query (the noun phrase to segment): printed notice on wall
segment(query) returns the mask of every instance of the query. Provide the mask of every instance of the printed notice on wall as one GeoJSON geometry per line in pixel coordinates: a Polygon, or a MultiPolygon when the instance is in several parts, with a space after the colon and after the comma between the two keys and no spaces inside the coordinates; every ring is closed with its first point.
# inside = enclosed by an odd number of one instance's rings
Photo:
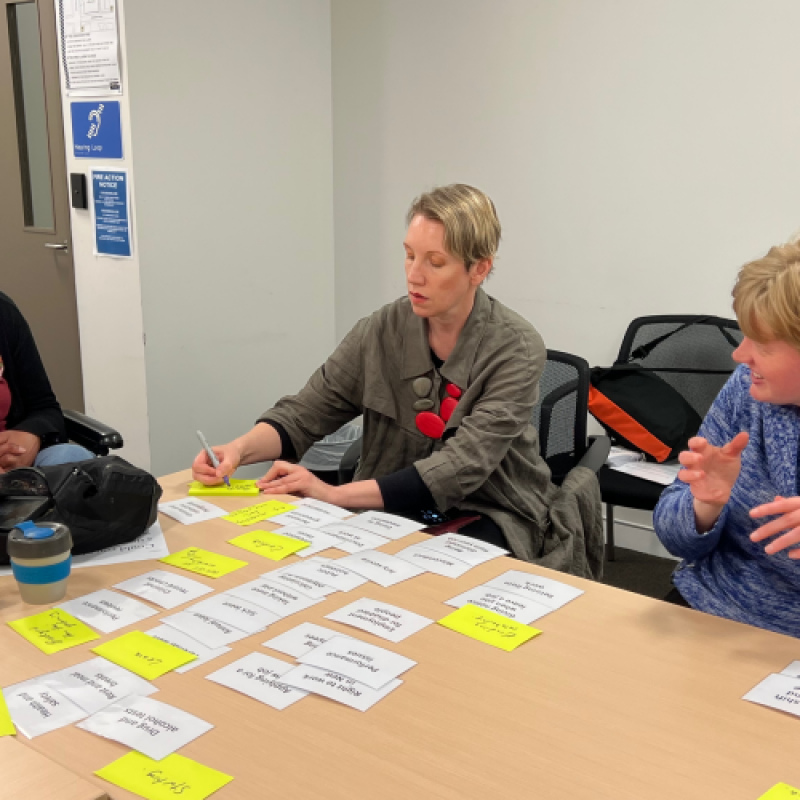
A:
{"type": "Polygon", "coordinates": [[[67,94],[76,95],[108,96],[121,94],[117,16],[115,0],[55,0],[58,23],[59,42],[67,94]]]}
{"type": "Polygon", "coordinates": [[[94,233],[94,255],[105,256],[123,258],[129,258],[132,254],[128,172],[124,169],[92,170],[92,213],[94,233]]]}

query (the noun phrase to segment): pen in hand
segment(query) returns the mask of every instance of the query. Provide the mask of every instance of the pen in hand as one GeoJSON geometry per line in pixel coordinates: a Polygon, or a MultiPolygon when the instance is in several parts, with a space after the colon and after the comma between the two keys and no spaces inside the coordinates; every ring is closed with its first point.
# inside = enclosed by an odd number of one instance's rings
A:
{"type": "MultiPolygon", "coordinates": [[[[205,438],[201,431],[197,430],[196,434],[211,463],[215,468],[219,468],[219,461],[205,438]]],[[[223,476],[223,481],[230,490],[231,486],[228,476],[223,476]]]]}

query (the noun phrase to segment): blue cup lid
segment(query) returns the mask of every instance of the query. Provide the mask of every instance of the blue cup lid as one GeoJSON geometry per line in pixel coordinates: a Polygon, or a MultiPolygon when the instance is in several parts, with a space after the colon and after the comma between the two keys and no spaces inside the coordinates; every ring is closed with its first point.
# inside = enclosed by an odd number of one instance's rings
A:
{"type": "Polygon", "coordinates": [[[54,529],[47,527],[43,527],[37,526],[33,521],[26,521],[14,526],[22,531],[25,538],[28,539],[42,539],[51,538],[55,533],[54,529]]]}

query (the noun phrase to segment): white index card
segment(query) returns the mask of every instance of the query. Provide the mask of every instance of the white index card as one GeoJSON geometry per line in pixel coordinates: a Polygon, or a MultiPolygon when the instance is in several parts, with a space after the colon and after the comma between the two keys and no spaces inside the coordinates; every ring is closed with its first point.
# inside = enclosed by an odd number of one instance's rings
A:
{"type": "Polygon", "coordinates": [[[310,507],[327,514],[333,519],[342,519],[351,516],[353,512],[341,507],[322,501],[312,498],[307,497],[299,501],[296,505],[310,507]]]}
{"type": "Polygon", "coordinates": [[[800,717],[800,679],[785,674],[771,674],[743,696],[743,699],[796,715],[800,717]]]}
{"type": "Polygon", "coordinates": [[[305,622],[273,638],[262,643],[262,645],[294,657],[299,658],[319,645],[340,634],[336,631],[316,624],[305,622]]]}
{"type": "Polygon", "coordinates": [[[175,707],[148,697],[128,697],[85,719],[78,727],[105,738],[120,742],[155,760],[160,760],[212,729],[213,725],[195,716],[175,707]]]}
{"type": "Polygon", "coordinates": [[[109,633],[160,613],[156,609],[122,594],[106,589],[102,589],[69,601],[59,603],[57,607],[70,614],[103,633],[109,633]]]}
{"type": "Polygon", "coordinates": [[[144,633],[179,648],[196,656],[196,659],[174,670],[179,673],[184,673],[218,657],[230,651],[230,647],[223,646],[214,648],[210,647],[178,629],[165,624],[149,630],[144,633]]]}
{"type": "Polygon", "coordinates": [[[282,676],[283,681],[297,688],[313,693],[318,694],[363,712],[367,710],[403,683],[399,678],[391,681],[379,689],[374,689],[337,673],[329,672],[307,665],[301,665],[282,676]]]}
{"type": "MultiPolygon", "coordinates": [[[[339,565],[339,560],[319,558],[303,564],[293,565],[292,574],[310,579],[317,580],[338,591],[347,592],[367,583],[367,579],[347,568],[339,565]]],[[[264,577],[268,580],[273,580],[268,572],[264,577]]]]}
{"type": "Polygon", "coordinates": [[[365,598],[360,599],[327,615],[326,618],[361,629],[387,640],[397,643],[433,623],[433,620],[390,604],[365,598]]]}
{"type": "Polygon", "coordinates": [[[179,630],[209,647],[214,648],[225,646],[251,635],[247,632],[207,615],[189,610],[185,610],[161,619],[161,622],[179,630]]]}
{"type": "Polygon", "coordinates": [[[547,606],[552,610],[556,610],[584,593],[583,590],[562,582],[538,575],[517,570],[510,570],[487,582],[486,586],[497,588],[534,600],[547,606]]]}
{"type": "Polygon", "coordinates": [[[415,532],[419,531],[426,527],[426,523],[422,523],[399,516],[377,511],[366,511],[347,520],[347,524],[392,540],[396,540],[415,532]]]}
{"type": "MultiPolygon", "coordinates": [[[[335,518],[325,512],[309,506],[303,507],[298,506],[295,509],[270,517],[269,522],[282,526],[301,526],[315,528],[335,521],[335,518]]],[[[281,529],[280,533],[284,533],[281,529]]]]}
{"type": "Polygon", "coordinates": [[[797,660],[792,662],[785,668],[784,668],[780,674],[796,678],[800,678],[800,661],[797,660]]]}
{"type": "Polygon", "coordinates": [[[448,605],[459,608],[468,603],[491,611],[526,625],[552,612],[552,608],[529,598],[482,584],[444,602],[448,605]]]}
{"type": "Polygon", "coordinates": [[[155,603],[163,608],[172,609],[182,604],[193,600],[212,592],[212,588],[200,582],[165,570],[157,569],[115,584],[114,587],[155,603]]]}
{"type": "Polygon", "coordinates": [[[473,567],[491,560],[508,554],[508,550],[499,547],[465,535],[456,533],[446,533],[440,536],[434,537],[421,543],[426,548],[455,557],[473,567]]]}
{"type": "Polygon", "coordinates": [[[203,614],[251,634],[261,631],[278,620],[279,616],[260,606],[231,593],[222,593],[203,600],[186,610],[196,613],[203,614]]]}
{"type": "Polygon", "coordinates": [[[354,527],[347,522],[336,522],[325,525],[320,528],[322,532],[330,535],[337,539],[336,548],[349,553],[353,553],[368,549],[374,549],[387,543],[389,539],[385,537],[354,527]]]}
{"type": "Polygon", "coordinates": [[[327,584],[319,577],[313,574],[313,568],[310,572],[308,568],[319,562],[313,559],[305,563],[296,563],[271,571],[262,574],[262,578],[275,585],[281,585],[300,592],[309,597],[317,599],[323,599],[327,596],[340,590],[335,587],[327,584]]]}
{"type": "Polygon", "coordinates": [[[422,544],[414,544],[396,553],[395,556],[429,572],[445,577],[452,578],[460,577],[472,568],[470,565],[450,555],[429,549],[422,544]]]}
{"type": "MultiPolygon", "coordinates": [[[[280,529],[279,534],[306,542],[310,545],[294,554],[304,559],[325,550],[335,548],[339,549],[340,540],[315,528],[307,526],[292,525],[280,529]]],[[[274,517],[269,520],[273,521],[274,517]]]]}
{"type": "Polygon", "coordinates": [[[362,641],[353,637],[335,636],[298,659],[302,663],[351,678],[374,689],[379,689],[417,664],[411,659],[383,648],[362,641]]]}
{"type": "Polygon", "coordinates": [[[58,692],[45,684],[27,681],[17,689],[5,689],[3,692],[9,712],[16,727],[29,739],[76,722],[86,717],[87,712],[58,692]]]}
{"type": "Polygon", "coordinates": [[[368,550],[352,554],[336,560],[335,564],[339,567],[349,569],[367,579],[384,587],[388,587],[400,582],[417,576],[426,572],[424,568],[416,566],[405,560],[381,551],[368,550]]]}
{"type": "Polygon", "coordinates": [[[202,499],[193,497],[182,499],[157,504],[158,510],[182,523],[188,525],[219,518],[226,515],[230,512],[202,499]]]}
{"type": "Polygon", "coordinates": [[[276,584],[264,578],[260,578],[230,589],[229,594],[248,600],[281,618],[292,615],[321,602],[321,599],[310,597],[289,587],[276,584]]]}
{"type": "Polygon", "coordinates": [[[308,695],[306,691],[289,686],[281,681],[281,676],[293,669],[293,665],[261,653],[254,652],[206,676],[207,679],[251,697],[278,710],[282,710],[308,695]]]}

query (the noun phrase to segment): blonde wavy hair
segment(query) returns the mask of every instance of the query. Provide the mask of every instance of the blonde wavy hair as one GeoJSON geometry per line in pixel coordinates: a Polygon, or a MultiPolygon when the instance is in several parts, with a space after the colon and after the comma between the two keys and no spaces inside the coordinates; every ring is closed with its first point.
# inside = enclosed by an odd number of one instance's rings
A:
{"type": "Polygon", "coordinates": [[[453,184],[436,188],[417,197],[410,206],[406,218],[407,225],[419,214],[429,220],[441,223],[444,228],[444,245],[448,252],[462,260],[468,270],[475,262],[493,258],[499,246],[501,234],[501,228],[494,205],[489,197],[479,190],[466,184],[453,184]]]}
{"type": "Polygon", "coordinates": [[[733,307],[742,330],[748,338],[762,342],[775,339],[786,341],[800,351],[800,244],[789,243],[772,247],[764,257],[745,264],[739,272],[733,291],[733,307]]]}

